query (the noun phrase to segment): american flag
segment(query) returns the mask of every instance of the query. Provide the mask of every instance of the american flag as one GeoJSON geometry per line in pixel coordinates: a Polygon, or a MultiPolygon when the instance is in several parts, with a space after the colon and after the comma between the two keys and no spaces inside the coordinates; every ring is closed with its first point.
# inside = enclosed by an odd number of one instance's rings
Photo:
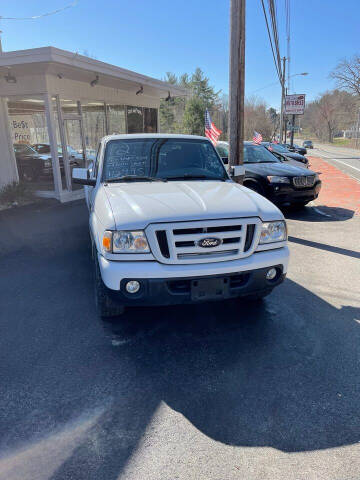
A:
{"type": "Polygon", "coordinates": [[[216,127],[212,121],[208,110],[206,108],[205,115],[205,136],[212,142],[214,146],[216,146],[218,139],[222,132],[218,129],[216,127]]]}
{"type": "Polygon", "coordinates": [[[263,140],[263,138],[261,134],[255,131],[254,130],[253,143],[259,145],[263,140]]]}

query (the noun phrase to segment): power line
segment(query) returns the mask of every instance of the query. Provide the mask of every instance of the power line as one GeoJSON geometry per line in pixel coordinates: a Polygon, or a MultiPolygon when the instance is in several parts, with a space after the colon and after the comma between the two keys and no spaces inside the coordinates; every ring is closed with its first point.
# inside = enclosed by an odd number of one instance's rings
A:
{"type": "Polygon", "coordinates": [[[48,16],[54,15],[68,9],[76,6],[79,0],[74,0],[73,2],[59,9],[38,15],[27,17],[6,17],[0,16],[0,20],[33,20],[48,16]]]}
{"type": "Polygon", "coordinates": [[[261,90],[268,88],[272,86],[278,85],[278,81],[274,81],[276,82],[273,82],[269,84],[259,88],[253,91],[248,93],[249,96],[249,94],[251,95],[261,90]]]}
{"type": "Polygon", "coordinates": [[[278,31],[277,26],[277,17],[276,13],[275,0],[268,0],[268,4],[269,8],[271,22],[276,53],[277,61],[281,72],[281,60],[280,56],[279,39],[278,31]]]}
{"type": "Polygon", "coordinates": [[[275,54],[273,42],[272,37],[270,30],[268,19],[264,3],[264,0],[261,0],[261,2],[265,19],[266,26],[273,57],[274,62],[278,77],[281,84],[282,84],[282,76],[281,65],[281,61],[279,61],[280,58],[278,46],[275,45],[276,53],[277,54],[275,54]]]}
{"type": "Polygon", "coordinates": [[[292,0],[285,0],[285,6],[286,26],[286,32],[287,52],[287,58],[288,68],[287,72],[288,76],[288,87],[290,90],[290,47],[291,27],[291,21],[290,23],[291,18],[290,1],[292,0]]]}

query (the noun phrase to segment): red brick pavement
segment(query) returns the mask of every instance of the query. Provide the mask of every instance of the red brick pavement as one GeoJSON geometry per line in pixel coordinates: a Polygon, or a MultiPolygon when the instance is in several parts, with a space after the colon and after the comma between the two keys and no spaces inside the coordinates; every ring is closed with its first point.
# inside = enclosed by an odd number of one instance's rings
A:
{"type": "Polygon", "coordinates": [[[308,156],[310,167],[314,172],[321,172],[320,178],[322,182],[322,187],[318,199],[315,201],[317,205],[324,205],[330,207],[338,207],[353,210],[355,214],[360,215],[360,183],[340,170],[321,159],[320,158],[308,156]]]}

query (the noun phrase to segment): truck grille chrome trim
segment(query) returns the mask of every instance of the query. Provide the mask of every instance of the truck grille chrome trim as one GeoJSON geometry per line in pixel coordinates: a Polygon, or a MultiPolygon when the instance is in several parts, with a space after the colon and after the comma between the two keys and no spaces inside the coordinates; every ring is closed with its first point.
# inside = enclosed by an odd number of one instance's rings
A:
{"type": "Polygon", "coordinates": [[[178,259],[186,259],[203,258],[206,256],[211,259],[216,258],[221,258],[226,256],[230,256],[234,255],[238,253],[238,252],[237,248],[233,250],[224,250],[220,252],[212,252],[190,253],[185,253],[179,254],[177,255],[178,259]]]}
{"type": "Polygon", "coordinates": [[[311,187],[314,185],[315,181],[315,176],[313,175],[306,175],[308,176],[303,176],[293,177],[293,182],[294,186],[299,187],[311,187]]]}
{"type": "Polygon", "coordinates": [[[203,263],[243,258],[252,254],[258,244],[262,222],[258,217],[253,218],[212,220],[200,220],[181,222],[150,224],[145,230],[150,247],[155,259],[161,263],[170,264],[203,263]]]}

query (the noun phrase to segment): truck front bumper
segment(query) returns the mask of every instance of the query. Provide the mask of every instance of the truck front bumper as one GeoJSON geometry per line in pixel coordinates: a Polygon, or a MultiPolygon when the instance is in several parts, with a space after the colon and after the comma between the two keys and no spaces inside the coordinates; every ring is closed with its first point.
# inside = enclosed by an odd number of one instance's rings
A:
{"type": "Polygon", "coordinates": [[[202,264],[166,265],[151,261],[134,261],[130,262],[110,261],[98,254],[100,269],[103,281],[110,295],[125,305],[164,305],[186,303],[194,303],[194,301],[222,299],[249,295],[269,291],[282,282],[286,274],[289,254],[288,247],[282,247],[278,249],[258,252],[246,258],[233,261],[202,264]],[[221,279],[224,284],[219,294],[206,292],[208,284],[211,291],[214,282],[204,282],[204,280],[213,280],[216,284],[216,279],[221,279]],[[127,293],[126,288],[126,283],[131,280],[137,280],[140,284],[140,290],[136,293],[127,293]],[[275,267],[278,275],[272,280],[266,280],[266,274],[270,267],[275,267]],[[205,294],[201,297],[200,287],[204,288],[205,294]],[[200,288],[195,282],[199,281],[200,288]]]}

